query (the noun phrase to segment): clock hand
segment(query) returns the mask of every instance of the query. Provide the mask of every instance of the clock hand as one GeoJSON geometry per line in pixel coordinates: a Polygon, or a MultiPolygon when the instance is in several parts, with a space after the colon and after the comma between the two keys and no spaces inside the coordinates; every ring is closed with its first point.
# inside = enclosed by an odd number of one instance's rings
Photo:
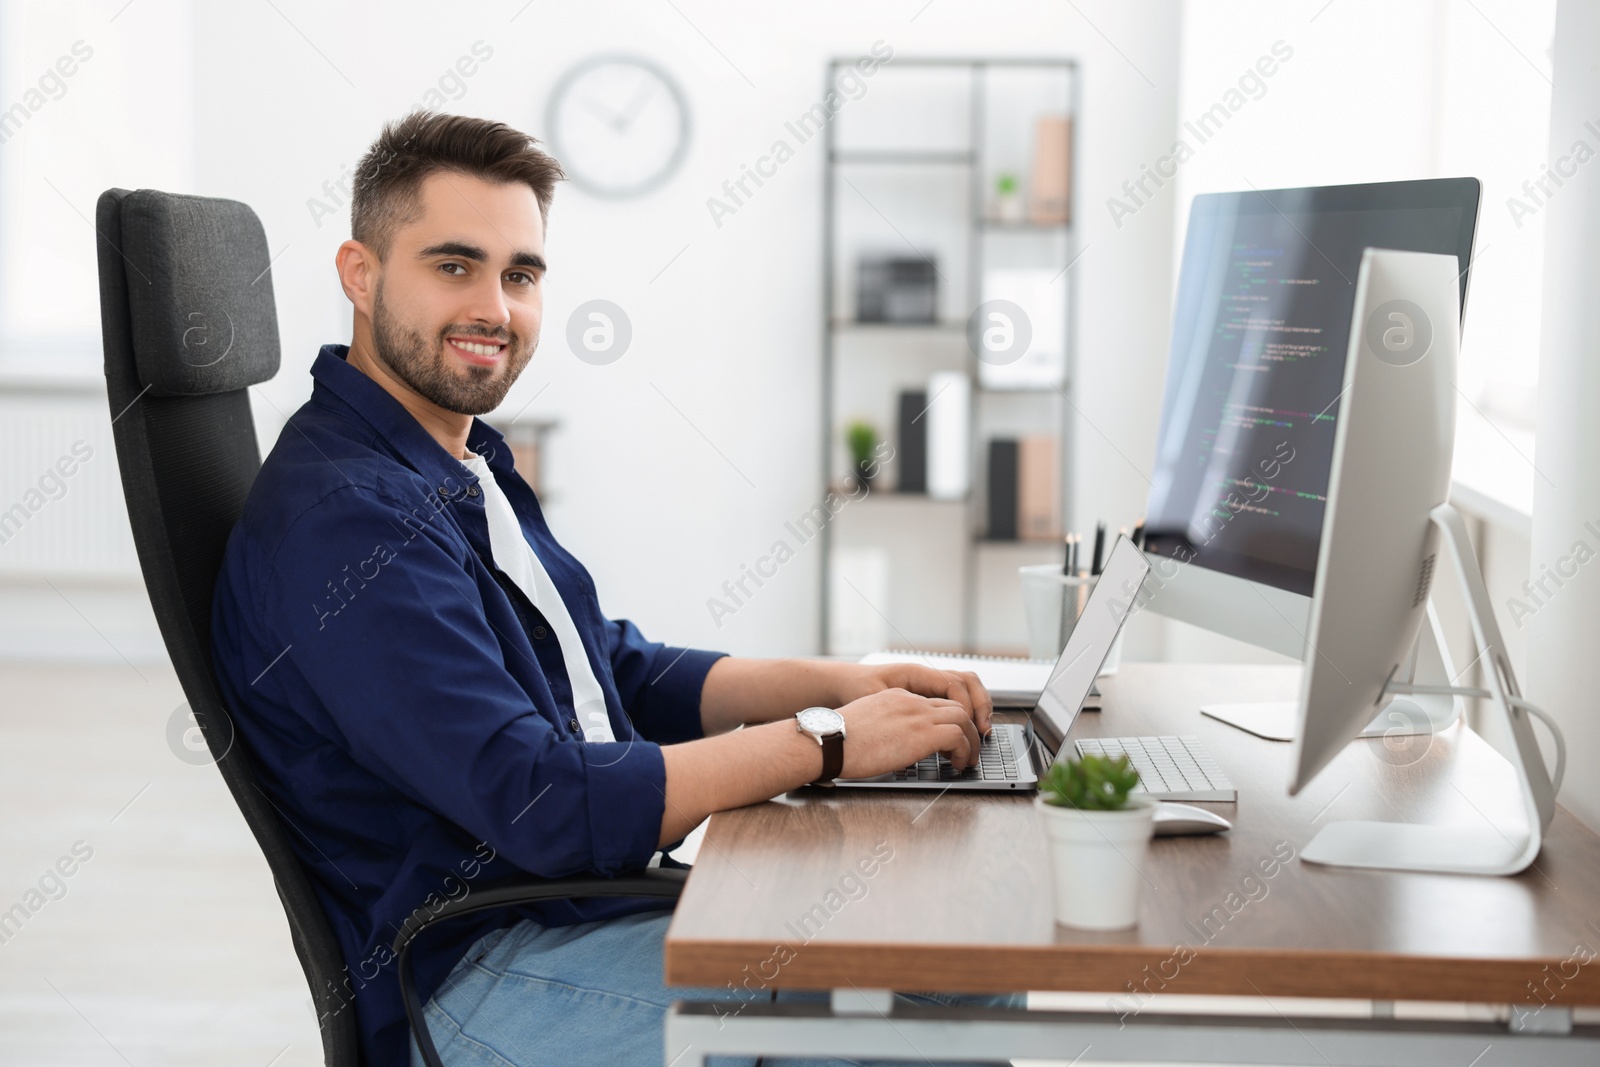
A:
{"type": "Polygon", "coordinates": [[[608,125],[620,131],[624,129],[626,124],[624,119],[616,113],[605,107],[589,97],[584,97],[582,101],[583,105],[598,116],[608,125]]]}
{"type": "Polygon", "coordinates": [[[640,109],[654,94],[654,86],[651,82],[645,81],[621,113],[619,129],[624,130],[630,125],[640,109]]]}

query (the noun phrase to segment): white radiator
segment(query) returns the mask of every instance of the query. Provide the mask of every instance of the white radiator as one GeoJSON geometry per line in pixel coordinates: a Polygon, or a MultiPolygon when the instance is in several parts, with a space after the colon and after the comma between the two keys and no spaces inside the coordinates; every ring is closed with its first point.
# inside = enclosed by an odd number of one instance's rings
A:
{"type": "Polygon", "coordinates": [[[104,393],[0,393],[0,579],[31,577],[139,581],[139,572],[113,446],[111,420],[104,393]]]}

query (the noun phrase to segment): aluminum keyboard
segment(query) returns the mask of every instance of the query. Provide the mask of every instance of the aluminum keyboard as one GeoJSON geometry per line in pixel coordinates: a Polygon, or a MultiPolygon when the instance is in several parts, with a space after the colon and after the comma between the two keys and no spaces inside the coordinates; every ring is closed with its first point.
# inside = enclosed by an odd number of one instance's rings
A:
{"type": "Polygon", "coordinates": [[[1133,792],[1144,792],[1158,800],[1237,802],[1237,790],[1196,736],[1165,735],[1078,739],[1075,744],[1079,756],[1092,754],[1114,758],[1125,753],[1141,780],[1133,792]]]}

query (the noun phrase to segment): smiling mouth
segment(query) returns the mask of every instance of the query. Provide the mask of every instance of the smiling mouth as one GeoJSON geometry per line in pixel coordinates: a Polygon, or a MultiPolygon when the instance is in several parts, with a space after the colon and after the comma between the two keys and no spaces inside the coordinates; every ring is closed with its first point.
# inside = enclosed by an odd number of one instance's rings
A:
{"type": "Polygon", "coordinates": [[[447,338],[447,345],[458,357],[467,362],[476,365],[490,366],[498,363],[507,347],[505,343],[480,339],[466,338],[447,338]]]}

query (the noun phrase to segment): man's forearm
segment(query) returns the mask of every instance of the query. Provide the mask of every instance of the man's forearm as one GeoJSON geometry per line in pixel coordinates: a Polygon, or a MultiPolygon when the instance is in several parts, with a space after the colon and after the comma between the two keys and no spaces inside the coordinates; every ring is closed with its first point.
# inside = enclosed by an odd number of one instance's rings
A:
{"type": "Polygon", "coordinates": [[[778,721],[700,740],[661,747],[665,767],[665,808],[659,845],[681,839],[712,813],[764,801],[809,782],[822,772],[822,751],[814,738],[797,730],[792,722],[778,721]]]}
{"type": "Polygon", "coordinates": [[[808,659],[759,659],[724,657],[712,664],[703,684],[701,702],[702,727],[707,737],[727,731],[741,724],[765,723],[793,715],[804,708],[818,705],[836,707],[841,703],[839,688],[841,676],[855,665],[839,661],[808,659]]]}
{"type": "Polygon", "coordinates": [[[988,732],[993,705],[977,676],[961,672],[943,672],[913,662],[870,667],[843,661],[721,657],[711,665],[702,684],[701,714],[705,738],[661,748],[665,766],[665,803],[660,844],[677,840],[714,812],[767,800],[815,779],[822,771],[822,749],[815,738],[798,730],[789,716],[812,705],[838,708],[848,724],[844,777],[868,777],[908,765],[932,752],[947,752],[958,765],[976,762],[981,734],[988,732]]]}

